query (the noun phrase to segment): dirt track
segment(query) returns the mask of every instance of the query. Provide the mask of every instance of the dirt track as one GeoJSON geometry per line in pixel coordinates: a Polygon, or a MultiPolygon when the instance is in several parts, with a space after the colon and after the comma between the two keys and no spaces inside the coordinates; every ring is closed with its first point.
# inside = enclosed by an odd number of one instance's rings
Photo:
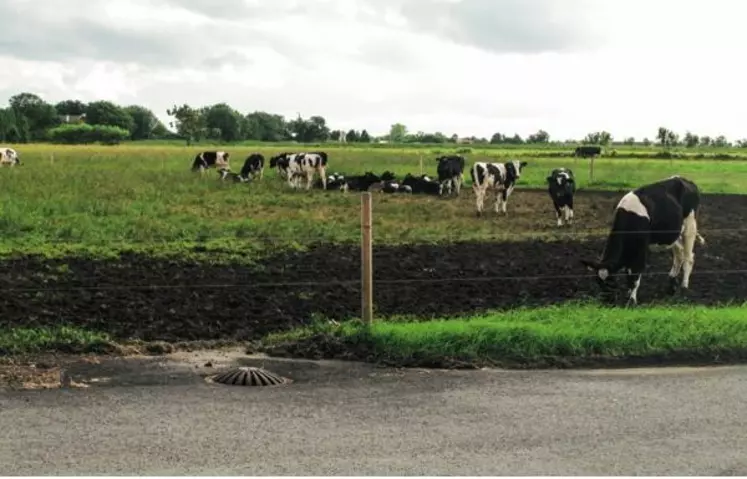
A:
{"type": "MultiPolygon", "coordinates": [[[[307,322],[313,313],[339,319],[358,315],[360,306],[358,287],[360,255],[357,247],[319,245],[304,253],[294,252],[273,256],[250,268],[180,263],[124,254],[119,261],[95,261],[88,259],[51,260],[31,258],[3,262],[0,285],[5,293],[0,308],[0,325],[53,325],[67,322],[113,333],[120,338],[137,338],[149,340],[250,339],[307,322]],[[8,290],[29,287],[27,292],[8,290]],[[59,272],[62,265],[67,265],[68,272],[59,272]]],[[[374,250],[376,312],[380,315],[404,314],[424,317],[477,312],[482,310],[523,305],[546,305],[596,294],[595,284],[578,262],[580,257],[596,257],[601,253],[604,239],[585,241],[474,243],[396,247],[378,246],[374,250]]],[[[747,273],[737,274],[732,271],[747,269],[747,244],[739,233],[713,230],[743,228],[743,212],[747,212],[747,196],[712,195],[704,198],[698,224],[709,245],[697,250],[690,301],[705,304],[747,299],[747,273]]],[[[577,200],[578,220],[583,216],[583,229],[609,225],[611,210],[620,193],[580,193],[577,200]]],[[[554,228],[554,222],[540,212],[549,212],[547,193],[521,191],[524,211],[537,204],[534,214],[516,214],[504,222],[517,232],[554,228]]],[[[644,278],[639,297],[640,302],[666,299],[667,278],[655,276],[644,278]]],[[[671,264],[671,253],[653,253],[650,272],[667,272],[671,264]]]]}

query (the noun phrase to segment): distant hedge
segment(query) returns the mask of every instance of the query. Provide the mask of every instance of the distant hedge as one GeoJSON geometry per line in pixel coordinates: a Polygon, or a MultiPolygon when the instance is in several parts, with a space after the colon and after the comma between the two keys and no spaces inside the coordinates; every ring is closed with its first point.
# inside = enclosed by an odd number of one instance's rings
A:
{"type": "Polygon", "coordinates": [[[68,144],[81,144],[100,143],[110,145],[117,144],[129,138],[131,133],[127,130],[119,127],[106,125],[92,125],[81,123],[79,124],[67,124],[56,127],[48,131],[49,138],[53,143],[68,144]]]}

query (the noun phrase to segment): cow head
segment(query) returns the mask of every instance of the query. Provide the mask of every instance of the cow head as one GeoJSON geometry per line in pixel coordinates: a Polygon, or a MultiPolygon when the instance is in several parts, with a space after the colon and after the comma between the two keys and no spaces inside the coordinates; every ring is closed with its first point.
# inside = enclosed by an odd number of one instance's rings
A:
{"type": "Polygon", "coordinates": [[[581,264],[585,266],[589,270],[595,273],[595,276],[597,283],[604,292],[609,292],[616,288],[616,282],[610,267],[597,261],[582,259],[581,264]]]}

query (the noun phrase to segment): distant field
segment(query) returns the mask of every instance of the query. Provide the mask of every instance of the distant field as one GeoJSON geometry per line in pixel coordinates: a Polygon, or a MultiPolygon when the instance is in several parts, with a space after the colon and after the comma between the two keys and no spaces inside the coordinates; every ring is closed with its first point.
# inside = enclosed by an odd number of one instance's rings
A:
{"type": "MultiPolygon", "coordinates": [[[[87,146],[19,145],[24,164],[19,168],[0,170],[0,200],[2,204],[0,251],[61,252],[68,248],[76,249],[142,247],[170,250],[191,247],[195,242],[222,249],[245,249],[256,243],[304,244],[313,241],[357,241],[359,237],[359,199],[357,195],[317,191],[290,191],[268,167],[264,182],[248,185],[221,184],[212,170],[204,181],[188,170],[195,153],[206,147],[160,146],[133,144],[113,147],[87,146]]],[[[468,187],[460,200],[443,200],[428,197],[376,196],[374,209],[377,240],[387,242],[426,240],[430,241],[491,238],[519,234],[554,234],[551,205],[541,192],[529,198],[519,190],[509,201],[509,212],[515,219],[475,219],[472,192],[468,187]]],[[[747,186],[747,161],[596,159],[594,183],[589,182],[588,161],[569,158],[543,158],[539,156],[524,158],[529,162],[518,189],[544,188],[544,178],[553,167],[564,166],[574,169],[581,190],[623,190],[677,173],[695,179],[705,193],[742,193],[747,186]]],[[[421,158],[424,173],[435,174],[435,154],[411,149],[370,149],[330,147],[330,172],[356,173],[391,170],[400,175],[420,172],[421,158]]],[[[310,148],[227,146],[235,171],[250,152],[258,151],[268,156],[276,152],[310,148]]],[[[495,149],[467,154],[468,164],[510,151],[495,149]]],[[[605,228],[607,219],[585,222],[582,208],[576,230],[605,228]]]]}

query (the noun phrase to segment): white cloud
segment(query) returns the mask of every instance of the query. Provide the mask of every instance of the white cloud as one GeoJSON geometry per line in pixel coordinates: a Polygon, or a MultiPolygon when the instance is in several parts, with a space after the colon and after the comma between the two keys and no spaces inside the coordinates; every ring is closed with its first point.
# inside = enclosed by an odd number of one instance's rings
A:
{"type": "Polygon", "coordinates": [[[176,103],[202,105],[225,101],[241,111],[265,110],[289,116],[323,114],[332,128],[365,128],[383,134],[393,122],[405,122],[411,130],[490,136],[494,131],[526,135],[542,128],[558,139],[578,138],[595,129],[607,129],[617,136],[653,137],[659,126],[733,138],[747,137],[743,112],[747,106],[738,72],[741,46],[747,42],[747,33],[740,25],[747,8],[742,0],[423,0],[222,0],[110,0],[103,2],[68,0],[63,10],[56,0],[6,0],[0,7],[5,32],[0,41],[0,96],[6,98],[21,91],[34,91],[51,102],[72,98],[144,104],[166,121],[165,109],[176,103]]]}

